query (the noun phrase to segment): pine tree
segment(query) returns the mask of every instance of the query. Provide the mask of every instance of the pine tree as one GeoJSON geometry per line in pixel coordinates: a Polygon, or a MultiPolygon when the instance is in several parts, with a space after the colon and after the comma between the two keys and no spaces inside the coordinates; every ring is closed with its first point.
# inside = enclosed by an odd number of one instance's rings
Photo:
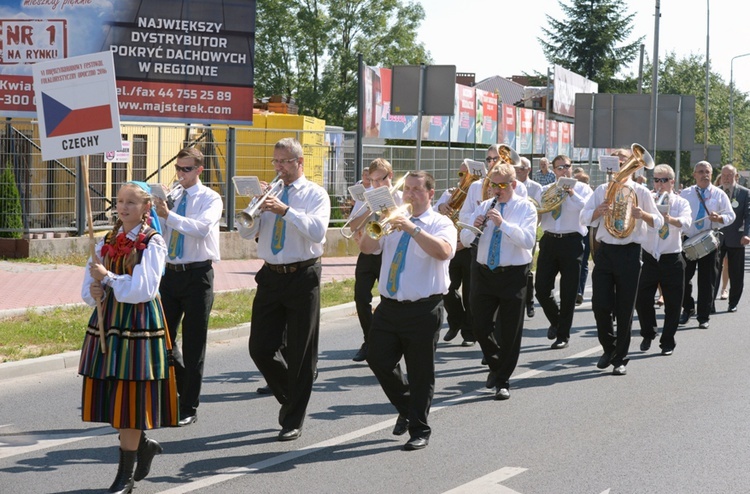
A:
{"type": "Polygon", "coordinates": [[[0,238],[21,238],[23,230],[22,213],[20,195],[17,188],[14,174],[10,162],[4,168],[0,177],[0,238]]]}

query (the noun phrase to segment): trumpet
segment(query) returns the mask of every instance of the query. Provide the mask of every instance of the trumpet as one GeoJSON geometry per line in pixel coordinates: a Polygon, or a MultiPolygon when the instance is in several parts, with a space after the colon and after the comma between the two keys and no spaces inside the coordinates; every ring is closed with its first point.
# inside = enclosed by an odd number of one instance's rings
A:
{"type": "Polygon", "coordinates": [[[260,214],[260,207],[265,200],[269,197],[275,197],[282,191],[284,185],[282,180],[280,180],[280,174],[278,174],[270,184],[263,195],[255,197],[247,207],[236,215],[236,221],[245,228],[252,228],[256,219],[260,214]]]}
{"type": "Polygon", "coordinates": [[[386,235],[392,234],[395,230],[390,223],[394,218],[402,216],[411,216],[413,209],[411,203],[407,203],[395,208],[385,208],[380,212],[376,213],[379,219],[367,223],[366,228],[367,233],[370,238],[377,240],[386,235]]]}
{"type": "MultiPolygon", "coordinates": [[[[352,212],[344,225],[340,229],[340,233],[344,238],[349,239],[353,237],[358,231],[367,226],[368,222],[365,220],[372,215],[372,213],[366,201],[356,212],[352,212]],[[351,227],[351,222],[361,218],[362,220],[353,230],[351,227]]],[[[404,185],[406,176],[405,174],[394,184],[389,189],[391,196],[404,185]]]]}

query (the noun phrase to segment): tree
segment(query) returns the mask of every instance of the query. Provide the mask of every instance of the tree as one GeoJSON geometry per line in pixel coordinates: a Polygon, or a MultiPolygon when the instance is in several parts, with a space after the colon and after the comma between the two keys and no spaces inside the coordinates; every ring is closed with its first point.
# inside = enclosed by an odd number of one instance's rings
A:
{"type": "Polygon", "coordinates": [[[22,215],[22,211],[19,192],[16,183],[11,163],[9,161],[0,174],[0,238],[21,238],[23,229],[22,215]]]}
{"type": "Polygon", "coordinates": [[[293,2],[280,0],[266,0],[258,3],[255,62],[255,92],[259,95],[281,94],[295,98],[301,113],[325,119],[327,124],[353,128],[357,119],[353,112],[357,101],[357,54],[361,52],[367,65],[384,65],[430,63],[430,57],[422,44],[416,41],[417,29],[424,18],[424,11],[421,5],[412,3],[405,4],[400,0],[298,0],[293,2]]]}
{"type": "Polygon", "coordinates": [[[546,15],[550,27],[542,29],[548,40],[538,38],[548,62],[558,65],[598,83],[600,92],[607,93],[614,89],[623,90],[622,85],[617,83],[616,77],[621,69],[631,63],[638,53],[643,37],[629,44],[622,45],[629,37],[633,29],[632,25],[634,14],[625,14],[625,2],[621,0],[572,0],[572,5],[567,5],[560,1],[559,3],[568,19],[558,20],[546,15]]]}

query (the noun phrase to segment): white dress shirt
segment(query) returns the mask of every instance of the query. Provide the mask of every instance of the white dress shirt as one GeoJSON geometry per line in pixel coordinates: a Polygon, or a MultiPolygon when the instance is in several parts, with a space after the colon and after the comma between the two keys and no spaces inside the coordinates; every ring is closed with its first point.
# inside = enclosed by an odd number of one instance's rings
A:
{"type": "Polygon", "coordinates": [[[580,222],[584,225],[598,227],[595,240],[613,245],[625,245],[631,243],[643,244],[647,238],[647,229],[652,228],[658,231],[664,223],[664,219],[657,209],[652,195],[648,188],[629,179],[623,184],[630,186],[634,191],[638,200],[638,206],[644,211],[653,215],[654,226],[650,227],[644,220],[640,219],[635,220],[635,225],[632,233],[624,238],[613,237],[605,227],[605,214],[592,221],[594,210],[606,199],[606,193],[610,183],[605,183],[598,186],[581,211],[580,222]]]}
{"type": "Polygon", "coordinates": [[[527,178],[526,182],[518,182],[526,188],[527,192],[527,196],[535,200],[539,204],[541,201],[542,192],[543,190],[542,185],[535,181],[527,178]]]}
{"type": "Polygon", "coordinates": [[[387,284],[393,258],[403,234],[400,230],[380,238],[380,244],[383,254],[378,289],[381,296],[402,301],[414,301],[434,295],[447,293],[450,282],[448,272],[449,260],[455,255],[457,232],[455,227],[450,219],[428,208],[421,216],[412,218],[413,222],[425,232],[448,242],[452,250],[448,260],[440,260],[428,255],[413,238],[409,242],[405,258],[404,268],[399,278],[399,286],[394,296],[388,293],[387,284]]]}
{"type": "MultiPolygon", "coordinates": [[[[474,212],[483,201],[482,194],[482,187],[484,180],[483,178],[472,183],[467,192],[467,196],[459,213],[459,221],[463,223],[473,225],[474,212]]],[[[460,241],[465,247],[469,247],[474,238],[474,234],[464,228],[460,233],[460,241]]],[[[514,191],[514,196],[526,198],[528,194],[526,187],[523,183],[516,181],[516,187],[514,191]]]]}
{"type": "MultiPolygon", "coordinates": [[[[536,242],[536,235],[537,215],[535,206],[529,201],[514,194],[504,207],[502,213],[503,220],[500,226],[496,227],[494,221],[487,220],[482,234],[479,240],[476,261],[482,265],[486,265],[493,232],[497,227],[502,233],[499,266],[515,266],[529,264],[532,259],[532,250],[536,242]]],[[[476,210],[471,221],[472,226],[477,216],[485,216],[494,199],[489,199],[481,204],[476,210]]],[[[501,211],[501,204],[496,202],[495,209],[501,211]]]]}
{"type": "Polygon", "coordinates": [[[182,192],[188,194],[185,217],[177,214],[176,210],[182,198],[182,194],[177,197],[163,227],[163,235],[168,243],[173,229],[184,235],[182,258],[166,259],[169,264],[184,264],[209,260],[214,261],[220,261],[219,225],[223,212],[223,203],[220,195],[206,186],[199,180],[196,184],[182,192]]]}
{"type": "MultiPolygon", "coordinates": [[[[587,227],[581,223],[580,216],[581,211],[589,199],[593,194],[591,187],[586,184],[578,181],[573,188],[573,194],[569,196],[567,194],[561,205],[561,213],[558,219],[554,219],[551,211],[540,215],[542,231],[560,234],[577,232],[583,235],[587,235],[587,227]]],[[[545,192],[556,184],[551,184],[543,187],[543,191],[545,192]]]]}
{"type": "Polygon", "coordinates": [[[692,212],[692,223],[689,228],[683,230],[689,239],[698,234],[714,228],[721,228],[734,222],[736,215],[732,207],[728,195],[721,189],[711,184],[705,190],[704,195],[706,215],[702,225],[698,225],[697,215],[699,211],[701,202],[698,196],[698,187],[695,185],[683,190],[680,195],[688,201],[692,212]],[[707,219],[710,213],[716,213],[720,214],[723,220],[723,224],[719,223],[713,223],[707,219]]]}
{"type": "MultiPolygon", "coordinates": [[[[253,239],[258,235],[257,251],[258,257],[271,264],[289,264],[321,257],[323,253],[323,246],[330,218],[330,198],[324,188],[309,180],[303,175],[290,185],[288,192],[288,209],[282,219],[286,224],[284,246],[278,253],[274,254],[271,249],[276,214],[270,211],[263,211],[250,229],[239,225],[239,233],[243,238],[253,239]]],[[[278,197],[282,198],[283,190],[278,197]]]]}
{"type": "MultiPolygon", "coordinates": [[[[132,275],[124,274],[115,275],[107,283],[111,288],[116,300],[122,303],[136,304],[152,300],[159,294],[159,286],[164,268],[167,251],[166,243],[161,235],[155,234],[150,239],[147,246],[143,251],[141,261],[133,267],[132,275]]],[[[91,262],[90,257],[84,273],[84,279],[81,294],[83,300],[90,306],[95,306],[96,302],[90,293],[90,285],[94,280],[90,273],[89,269],[91,262]]],[[[135,240],[141,229],[141,225],[139,225],[126,234],[130,240],[135,240]]],[[[103,237],[97,244],[95,250],[97,257],[102,259],[101,250],[105,240],[103,237]]]]}
{"type": "Polygon", "coordinates": [[[682,251],[682,237],[683,231],[687,230],[691,226],[692,220],[692,214],[690,206],[687,200],[671,192],[668,197],[668,201],[669,207],[668,214],[681,222],[682,227],[676,227],[668,223],[669,233],[666,239],[662,239],[659,234],[659,230],[650,229],[646,239],[642,244],[642,248],[657,260],[659,260],[661,255],[679,253],[682,251]]]}

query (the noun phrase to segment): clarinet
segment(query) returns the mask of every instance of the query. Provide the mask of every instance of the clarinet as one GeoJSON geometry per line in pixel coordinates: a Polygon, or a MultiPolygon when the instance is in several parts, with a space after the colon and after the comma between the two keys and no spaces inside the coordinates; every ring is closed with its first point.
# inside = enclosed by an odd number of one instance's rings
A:
{"type": "MultiPolygon", "coordinates": [[[[475,235],[475,239],[472,241],[471,246],[473,248],[477,248],[479,240],[482,234],[487,221],[487,217],[485,213],[485,217],[481,225],[480,229],[481,231],[475,235]]],[[[495,197],[492,202],[490,206],[487,210],[487,212],[495,208],[497,201],[497,197],[495,197]]]]}

